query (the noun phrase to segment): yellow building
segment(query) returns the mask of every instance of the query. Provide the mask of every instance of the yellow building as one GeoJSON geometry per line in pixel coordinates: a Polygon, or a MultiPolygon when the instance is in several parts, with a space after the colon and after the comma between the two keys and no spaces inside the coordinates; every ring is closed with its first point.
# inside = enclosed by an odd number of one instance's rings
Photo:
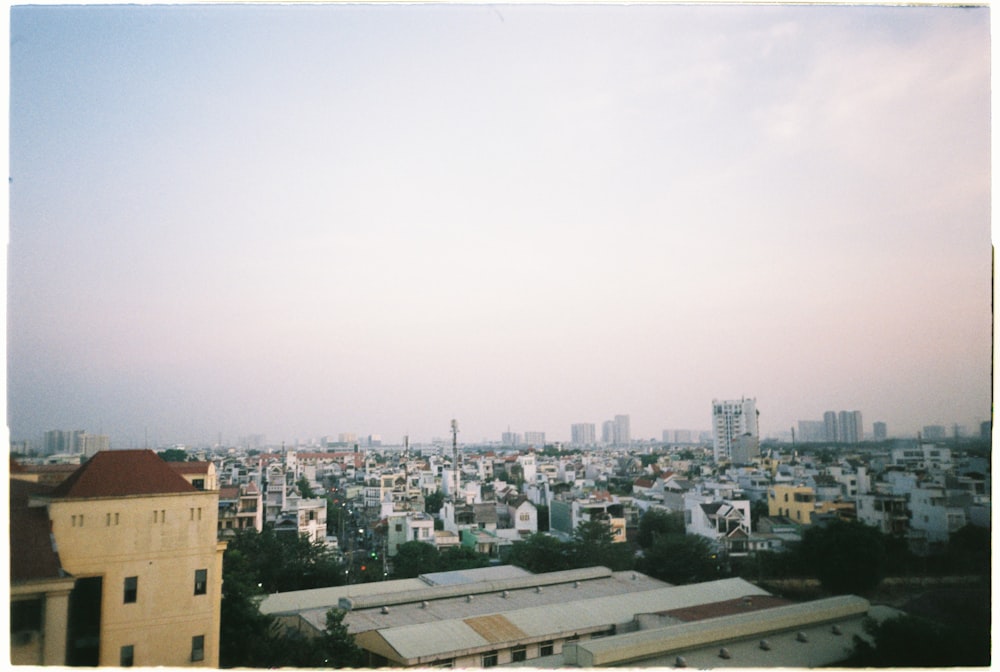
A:
{"type": "Polygon", "coordinates": [[[769,487],[768,494],[768,516],[784,516],[796,523],[806,525],[811,524],[813,514],[816,510],[816,495],[812,487],[801,485],[776,484],[769,487]]]}
{"type": "MultiPolygon", "coordinates": [[[[65,610],[65,661],[45,657],[44,664],[119,666],[218,667],[223,552],[226,542],[216,542],[218,491],[199,490],[150,450],[101,451],[47,494],[31,496],[28,509],[45,509],[60,568],[59,574],[73,578],[65,610]]],[[[47,608],[39,637],[47,643],[61,635],[50,627],[47,608]]],[[[12,599],[17,599],[17,590],[21,582],[12,577],[12,599]]],[[[12,659],[20,663],[19,654],[12,649],[12,659]]]]}

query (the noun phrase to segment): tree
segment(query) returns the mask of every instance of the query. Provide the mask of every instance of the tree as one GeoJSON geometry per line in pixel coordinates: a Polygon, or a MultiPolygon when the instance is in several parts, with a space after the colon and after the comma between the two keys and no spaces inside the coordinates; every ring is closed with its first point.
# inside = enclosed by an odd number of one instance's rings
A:
{"type": "Polygon", "coordinates": [[[698,535],[666,534],[656,535],[650,548],[646,550],[643,557],[638,564],[638,569],[649,576],[674,584],[696,583],[719,578],[721,574],[718,558],[710,542],[705,538],[698,535]]]}
{"type": "Polygon", "coordinates": [[[672,512],[659,509],[650,509],[643,514],[639,521],[637,543],[641,548],[646,549],[652,545],[656,535],[669,534],[683,534],[685,530],[683,512],[672,512]]]}
{"type": "Polygon", "coordinates": [[[296,483],[297,486],[302,498],[307,499],[315,498],[317,496],[314,492],[305,476],[302,476],[296,483]]]}
{"type": "Polygon", "coordinates": [[[414,578],[422,574],[439,571],[442,563],[441,555],[437,548],[431,544],[419,541],[409,541],[399,546],[396,554],[392,560],[393,568],[392,576],[396,579],[414,578]]]}
{"type": "Polygon", "coordinates": [[[326,615],[326,630],[316,641],[317,657],[316,666],[341,668],[350,667],[360,667],[363,662],[363,651],[358,647],[343,621],[346,612],[339,609],[329,609],[326,615]]]}
{"type": "Polygon", "coordinates": [[[962,527],[950,536],[947,553],[948,565],[953,572],[989,576],[991,564],[990,547],[991,537],[989,529],[968,524],[962,527]]]}
{"type": "Polygon", "coordinates": [[[877,587],[886,573],[887,557],[882,533],[877,529],[858,522],[848,522],[836,520],[825,526],[811,525],[803,535],[801,547],[802,558],[806,565],[814,568],[817,577],[824,588],[833,594],[865,594],[877,587]]]}
{"type": "Polygon", "coordinates": [[[523,568],[533,573],[543,573],[574,568],[569,554],[570,545],[556,538],[543,533],[535,533],[512,547],[508,560],[510,564],[523,568]]]}
{"type": "Polygon", "coordinates": [[[465,546],[453,546],[445,549],[441,554],[441,571],[453,571],[485,567],[489,565],[489,557],[470,548],[465,546]]]}
{"type": "Polygon", "coordinates": [[[184,462],[188,460],[188,455],[186,451],[182,449],[172,448],[161,451],[157,453],[164,461],[171,462],[184,462]]]}
{"type": "Polygon", "coordinates": [[[607,522],[602,520],[587,520],[578,524],[569,550],[572,567],[577,568],[596,566],[605,566],[615,571],[621,571],[632,569],[634,565],[634,553],[629,543],[616,543],[611,529],[607,522]]]}
{"type": "Polygon", "coordinates": [[[988,619],[978,627],[960,627],[940,624],[918,617],[904,614],[878,623],[871,619],[866,620],[865,629],[871,638],[872,644],[856,636],[854,653],[846,663],[853,667],[985,667],[990,665],[990,637],[988,619]]]}
{"type": "Polygon", "coordinates": [[[444,496],[442,490],[438,490],[424,497],[424,508],[425,512],[431,515],[437,515],[442,507],[444,500],[444,496]]]}

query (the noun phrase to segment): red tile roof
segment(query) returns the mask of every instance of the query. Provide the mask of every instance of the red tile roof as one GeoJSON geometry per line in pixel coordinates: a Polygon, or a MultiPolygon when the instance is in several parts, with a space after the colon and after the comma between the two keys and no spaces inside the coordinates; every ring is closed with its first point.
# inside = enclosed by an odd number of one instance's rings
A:
{"type": "Polygon", "coordinates": [[[10,478],[9,498],[10,502],[10,578],[12,582],[54,578],[62,576],[61,564],[50,534],[50,526],[46,508],[42,506],[29,508],[28,503],[31,496],[36,494],[45,495],[53,489],[49,486],[10,478]]]}
{"type": "Polygon", "coordinates": [[[97,453],[51,492],[51,497],[59,498],[121,497],[120,496],[198,492],[188,481],[151,450],[110,450],[97,453]]]}
{"type": "Polygon", "coordinates": [[[177,472],[183,474],[207,474],[209,470],[209,466],[210,462],[206,461],[187,461],[183,462],[167,462],[168,465],[177,472]]]}

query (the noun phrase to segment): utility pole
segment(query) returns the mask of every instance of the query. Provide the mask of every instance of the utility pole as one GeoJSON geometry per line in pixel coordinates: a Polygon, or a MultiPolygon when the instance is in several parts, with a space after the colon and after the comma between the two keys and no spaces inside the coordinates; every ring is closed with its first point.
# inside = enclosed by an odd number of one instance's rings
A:
{"type": "Polygon", "coordinates": [[[460,457],[457,445],[458,424],[456,419],[451,419],[451,427],[453,443],[453,466],[455,486],[453,496],[457,503],[457,493],[460,486],[461,479],[460,475],[461,471],[460,457]]]}

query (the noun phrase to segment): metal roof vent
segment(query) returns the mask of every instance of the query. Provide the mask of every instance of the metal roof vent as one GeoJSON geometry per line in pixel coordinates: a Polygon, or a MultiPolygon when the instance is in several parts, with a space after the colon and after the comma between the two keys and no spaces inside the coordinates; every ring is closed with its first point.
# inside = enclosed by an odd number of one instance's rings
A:
{"type": "Polygon", "coordinates": [[[508,590],[503,590],[501,594],[501,596],[505,599],[509,598],[510,593],[509,592],[508,590]]]}
{"type": "Polygon", "coordinates": [[[731,655],[728,649],[724,647],[722,647],[719,651],[719,657],[727,660],[731,658],[731,655]]]}
{"type": "Polygon", "coordinates": [[[762,639],[759,643],[759,648],[762,650],[767,651],[771,650],[771,646],[767,639],[762,639]]]}
{"type": "Polygon", "coordinates": [[[383,606],[381,609],[381,613],[383,614],[387,614],[389,613],[389,609],[387,606],[383,606]]]}
{"type": "Polygon", "coordinates": [[[835,635],[839,636],[843,634],[841,629],[838,625],[834,624],[831,629],[831,632],[835,635]]]}
{"type": "Polygon", "coordinates": [[[677,656],[675,659],[675,667],[682,668],[686,667],[686,661],[683,656],[677,656]]]}
{"type": "Polygon", "coordinates": [[[796,641],[804,643],[808,643],[808,638],[806,634],[802,631],[798,631],[796,635],[796,641]]]}
{"type": "Polygon", "coordinates": [[[466,601],[468,602],[472,602],[474,598],[474,596],[470,594],[471,595],[467,595],[466,601]]]}
{"type": "Polygon", "coordinates": [[[579,588],[580,586],[580,582],[578,581],[574,581],[573,586],[575,588],[579,588]]]}
{"type": "Polygon", "coordinates": [[[537,593],[541,593],[542,591],[542,587],[540,586],[536,586],[535,591],[537,593]]]}
{"type": "Polygon", "coordinates": [[[631,579],[632,581],[637,580],[637,574],[633,573],[632,572],[631,579]]]}
{"type": "Polygon", "coordinates": [[[425,609],[428,607],[428,602],[425,600],[420,602],[420,608],[425,609]]]}

